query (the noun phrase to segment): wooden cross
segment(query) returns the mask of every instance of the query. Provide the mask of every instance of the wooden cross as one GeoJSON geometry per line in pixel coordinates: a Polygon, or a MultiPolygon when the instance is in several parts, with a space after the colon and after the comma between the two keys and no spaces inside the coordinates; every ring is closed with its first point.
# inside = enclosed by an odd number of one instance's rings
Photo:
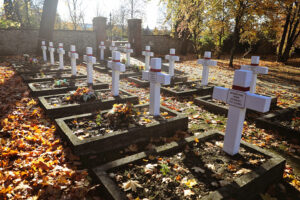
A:
{"type": "Polygon", "coordinates": [[[253,72],[250,88],[250,92],[253,93],[255,93],[256,89],[257,74],[267,74],[268,72],[268,67],[259,66],[259,62],[260,58],[259,56],[252,56],[251,59],[251,65],[243,65],[242,64],[241,69],[245,70],[249,70],[253,72]]]}
{"type": "Polygon", "coordinates": [[[145,57],[145,70],[148,71],[149,71],[150,66],[149,68],[150,58],[152,56],[154,56],[153,52],[150,51],[150,46],[146,46],[145,49],[145,51],[142,51],[142,55],[146,56],[145,57]]]}
{"type": "Polygon", "coordinates": [[[116,51],[113,51],[112,59],[113,60],[108,62],[108,66],[111,70],[112,68],[112,92],[113,96],[118,96],[119,94],[119,82],[120,72],[125,72],[126,68],[124,64],[120,63],[120,52],[116,51]]]}
{"type": "Polygon", "coordinates": [[[169,60],[169,74],[170,76],[174,76],[174,67],[175,61],[179,61],[179,56],[176,56],[175,53],[175,49],[171,48],[173,49],[170,49],[170,55],[166,55],[165,58],[167,60],[169,60]]]}
{"type": "Polygon", "coordinates": [[[70,52],[69,50],[68,54],[71,60],[71,66],[72,72],[72,76],[76,76],[77,74],[77,70],[76,59],[80,58],[79,57],[78,53],[76,53],[76,49],[75,45],[71,45],[70,48],[70,52]]]}
{"type": "Polygon", "coordinates": [[[269,111],[271,100],[271,98],[254,94],[249,92],[250,88],[250,84],[252,76],[252,71],[244,70],[236,70],[234,75],[234,79],[232,89],[225,88],[221,87],[214,87],[213,95],[213,99],[216,99],[228,103],[229,105],[228,117],[224,141],[223,150],[227,153],[231,155],[235,155],[239,152],[240,142],[242,134],[244,121],[245,119],[246,109],[249,109],[264,113],[265,112],[269,111]]]}
{"type": "Polygon", "coordinates": [[[209,51],[205,51],[204,58],[205,59],[198,59],[197,63],[200,64],[202,64],[203,68],[202,73],[202,78],[201,85],[204,86],[208,85],[209,68],[209,66],[215,66],[217,65],[217,61],[215,61],[211,60],[211,52],[209,51]]]}
{"type": "Polygon", "coordinates": [[[161,84],[165,85],[170,84],[171,76],[167,74],[161,73],[161,58],[152,58],[151,61],[151,67],[150,71],[143,71],[142,74],[142,79],[144,80],[148,80],[150,83],[150,102],[149,111],[151,115],[158,116],[160,115],[160,90],[161,84]]]}

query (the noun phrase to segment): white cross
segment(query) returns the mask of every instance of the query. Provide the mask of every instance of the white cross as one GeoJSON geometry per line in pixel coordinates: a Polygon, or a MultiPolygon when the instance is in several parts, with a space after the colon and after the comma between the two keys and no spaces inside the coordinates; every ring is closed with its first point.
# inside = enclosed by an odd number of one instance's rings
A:
{"type": "Polygon", "coordinates": [[[223,150],[227,153],[231,155],[235,155],[239,152],[240,142],[242,134],[244,121],[245,119],[246,109],[249,109],[264,113],[265,112],[269,111],[271,101],[271,97],[267,97],[254,94],[249,92],[252,75],[252,71],[244,70],[235,70],[233,85],[232,89],[225,88],[221,87],[214,87],[213,95],[213,99],[216,99],[228,103],[229,105],[228,117],[224,141],[223,150]]]}
{"type": "Polygon", "coordinates": [[[179,61],[179,56],[176,56],[175,53],[175,49],[173,48],[171,49],[170,50],[170,55],[166,55],[165,58],[167,60],[169,60],[169,75],[174,76],[174,67],[175,61],[179,61]]]}
{"type": "Polygon", "coordinates": [[[265,67],[259,66],[259,61],[260,57],[258,56],[252,56],[251,59],[251,65],[243,65],[242,64],[241,69],[245,70],[249,70],[253,72],[250,88],[250,92],[253,93],[255,93],[256,87],[257,74],[267,74],[268,72],[268,67],[265,67]]]}
{"type": "Polygon", "coordinates": [[[168,74],[161,73],[161,58],[152,58],[151,61],[151,67],[150,71],[143,71],[142,74],[142,79],[144,80],[148,80],[150,83],[150,102],[149,111],[151,115],[158,116],[160,115],[160,90],[161,84],[165,85],[170,84],[171,78],[172,77],[168,74]]]}
{"type": "Polygon", "coordinates": [[[100,51],[100,60],[104,60],[104,51],[106,48],[103,41],[102,40],[99,47],[100,51]]]}
{"type": "Polygon", "coordinates": [[[109,48],[111,52],[111,55],[113,55],[113,51],[117,51],[117,46],[116,48],[115,43],[116,42],[112,41],[110,48],[109,48]]]}
{"type": "Polygon", "coordinates": [[[149,68],[150,58],[152,56],[154,56],[153,52],[150,52],[150,46],[146,46],[145,49],[145,51],[142,51],[142,55],[146,56],[145,57],[145,70],[148,71],[149,71],[150,66],[149,68]]]}
{"type": "Polygon", "coordinates": [[[90,85],[94,84],[93,83],[93,64],[97,63],[96,62],[96,58],[94,57],[93,56],[93,51],[92,47],[86,47],[86,55],[84,55],[83,60],[86,62],[87,66],[87,83],[90,85]]]}
{"type": "Polygon", "coordinates": [[[52,65],[56,64],[54,62],[54,54],[55,48],[53,48],[53,42],[49,42],[49,45],[48,50],[50,53],[50,64],[52,65]]]}
{"type": "Polygon", "coordinates": [[[75,45],[71,45],[70,48],[70,52],[69,50],[68,54],[71,60],[71,63],[72,75],[75,76],[77,75],[77,70],[76,59],[80,58],[79,57],[78,53],[76,53],[76,49],[75,45]]]}
{"type": "Polygon", "coordinates": [[[65,50],[63,48],[63,43],[59,43],[58,50],[57,48],[57,52],[59,55],[59,69],[64,69],[64,58],[65,50]]]}
{"type": "Polygon", "coordinates": [[[128,44],[125,44],[125,48],[126,58],[127,59],[126,64],[127,67],[130,67],[130,54],[133,53],[133,49],[131,49],[131,47],[130,43],[126,43],[128,44]]]}
{"type": "Polygon", "coordinates": [[[200,64],[204,65],[203,66],[202,74],[202,78],[201,85],[204,86],[208,85],[209,68],[209,66],[215,66],[217,65],[217,61],[215,61],[211,60],[211,52],[209,51],[205,51],[204,58],[205,59],[198,59],[197,63],[200,64]]]}
{"type": "Polygon", "coordinates": [[[43,54],[43,59],[46,64],[47,61],[47,53],[46,52],[47,48],[45,42],[46,41],[42,41],[42,46],[41,47],[43,54]]]}
{"type": "Polygon", "coordinates": [[[108,66],[111,70],[112,68],[112,92],[113,96],[118,96],[119,94],[119,82],[120,72],[125,72],[126,68],[124,64],[120,63],[120,52],[116,51],[113,51],[112,57],[112,61],[110,61],[108,62],[108,66]]]}

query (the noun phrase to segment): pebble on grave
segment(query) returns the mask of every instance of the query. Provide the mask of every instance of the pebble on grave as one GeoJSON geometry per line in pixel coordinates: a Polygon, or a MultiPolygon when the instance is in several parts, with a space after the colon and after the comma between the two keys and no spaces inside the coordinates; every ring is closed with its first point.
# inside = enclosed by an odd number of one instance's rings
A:
{"type": "Polygon", "coordinates": [[[170,74],[165,74],[161,72],[161,58],[152,58],[151,61],[151,66],[150,71],[143,71],[142,74],[142,79],[150,82],[150,102],[149,111],[151,115],[158,116],[160,115],[160,90],[161,84],[167,85],[170,84],[171,78],[170,74]]]}
{"type": "Polygon", "coordinates": [[[59,69],[64,69],[64,58],[65,50],[63,48],[63,43],[59,43],[58,47],[57,52],[59,55],[59,69]]]}
{"type": "Polygon", "coordinates": [[[101,41],[100,44],[99,48],[100,50],[100,60],[104,60],[104,51],[106,48],[103,41],[101,41]]]}
{"type": "Polygon", "coordinates": [[[70,45],[70,51],[68,52],[69,58],[70,56],[71,64],[72,76],[76,76],[77,74],[77,68],[76,59],[80,58],[79,57],[78,52],[77,54],[75,45],[70,45]]]}
{"type": "Polygon", "coordinates": [[[197,63],[200,64],[202,64],[203,68],[202,73],[202,78],[201,85],[203,86],[207,86],[208,84],[209,68],[211,66],[217,66],[217,61],[211,60],[211,52],[209,51],[205,51],[204,55],[204,59],[198,59],[197,63]]]}
{"type": "Polygon", "coordinates": [[[113,51],[117,51],[117,46],[116,48],[115,43],[116,42],[112,41],[111,46],[109,48],[111,52],[111,55],[113,55],[113,51]]]}
{"type": "Polygon", "coordinates": [[[47,52],[46,54],[47,49],[45,41],[42,41],[41,49],[42,49],[43,56],[43,60],[46,64],[47,62],[47,52]]]}
{"type": "Polygon", "coordinates": [[[253,71],[243,70],[236,70],[234,75],[234,79],[232,89],[225,88],[221,87],[214,87],[213,95],[213,99],[216,99],[225,102],[229,104],[228,117],[225,136],[224,141],[223,150],[227,153],[231,155],[235,155],[239,152],[240,142],[242,134],[244,121],[245,119],[246,109],[250,109],[256,111],[265,113],[269,111],[271,100],[272,98],[254,94],[249,92],[252,75],[253,71]]]}
{"type": "Polygon", "coordinates": [[[125,46],[125,50],[124,51],[126,54],[126,66],[129,67],[130,67],[130,54],[133,53],[133,49],[131,49],[131,47],[130,43],[126,43],[125,46]]]}
{"type": "Polygon", "coordinates": [[[53,42],[49,42],[49,45],[48,50],[50,53],[50,63],[51,65],[55,65],[54,57],[54,53],[55,49],[53,46],[53,42]]]}
{"type": "Polygon", "coordinates": [[[170,49],[170,54],[165,56],[165,59],[168,60],[169,60],[169,74],[170,76],[174,76],[174,67],[175,61],[179,61],[179,56],[176,56],[175,53],[175,49],[173,48],[170,49]]]}
{"type": "Polygon", "coordinates": [[[86,63],[87,67],[87,80],[88,86],[92,86],[93,84],[93,65],[96,63],[96,59],[97,58],[93,57],[93,51],[92,47],[86,47],[86,55],[84,55],[83,59],[86,63]]]}
{"type": "Polygon", "coordinates": [[[154,55],[154,53],[149,50],[151,49],[150,46],[146,46],[145,49],[145,51],[142,51],[142,55],[146,56],[145,57],[145,71],[149,71],[150,57],[153,57],[154,55]]]}
{"type": "Polygon", "coordinates": [[[252,56],[251,59],[251,65],[243,65],[242,64],[241,69],[245,70],[249,70],[253,72],[250,88],[250,92],[253,93],[255,93],[256,89],[256,85],[257,77],[258,74],[267,74],[268,72],[268,67],[259,66],[259,62],[260,58],[259,56],[252,56]]]}
{"type": "Polygon", "coordinates": [[[126,68],[124,64],[120,63],[120,52],[116,51],[113,51],[112,57],[112,61],[110,61],[108,62],[108,66],[111,70],[112,68],[112,95],[114,96],[118,96],[119,94],[119,86],[120,72],[125,72],[126,68]]]}

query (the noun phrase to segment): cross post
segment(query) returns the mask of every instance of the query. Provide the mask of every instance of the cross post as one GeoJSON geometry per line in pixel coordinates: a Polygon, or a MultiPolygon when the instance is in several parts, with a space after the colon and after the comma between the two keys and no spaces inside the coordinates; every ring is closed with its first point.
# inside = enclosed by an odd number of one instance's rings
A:
{"type": "Polygon", "coordinates": [[[64,69],[64,58],[65,50],[63,48],[63,43],[59,43],[58,50],[57,48],[57,52],[59,55],[59,69],[64,69]]]}
{"type": "Polygon", "coordinates": [[[102,40],[99,47],[100,51],[100,60],[104,60],[104,51],[106,48],[103,41],[102,40]]]}
{"type": "Polygon", "coordinates": [[[43,56],[43,60],[46,64],[47,62],[47,55],[46,51],[47,49],[45,41],[42,41],[41,49],[42,49],[43,56]]]}
{"type": "Polygon", "coordinates": [[[93,64],[97,63],[96,62],[96,58],[94,57],[93,56],[93,51],[92,47],[86,47],[86,55],[84,55],[83,60],[86,62],[87,66],[87,82],[89,86],[93,85],[93,64]]]}
{"type": "Polygon", "coordinates": [[[77,74],[77,70],[76,59],[80,58],[79,57],[78,53],[76,53],[76,49],[75,45],[70,45],[70,52],[69,50],[68,54],[71,60],[71,66],[72,72],[72,76],[76,76],[77,74]]]}
{"type": "Polygon", "coordinates": [[[55,65],[54,58],[54,54],[55,48],[53,46],[53,42],[49,42],[49,45],[48,50],[50,53],[50,63],[51,65],[55,65]]]}

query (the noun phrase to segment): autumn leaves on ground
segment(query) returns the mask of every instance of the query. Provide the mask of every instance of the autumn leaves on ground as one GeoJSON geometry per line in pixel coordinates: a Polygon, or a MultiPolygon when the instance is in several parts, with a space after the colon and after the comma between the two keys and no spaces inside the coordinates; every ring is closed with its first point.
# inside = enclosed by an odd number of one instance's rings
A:
{"type": "Polygon", "coordinates": [[[76,166],[78,162],[78,158],[71,153],[69,148],[63,145],[61,139],[55,134],[55,127],[52,122],[45,118],[41,109],[37,104],[37,101],[29,96],[29,90],[22,81],[20,77],[15,74],[11,67],[6,67],[9,63],[0,63],[0,117],[1,115],[0,127],[0,199],[5,199],[9,198],[16,199],[36,199],[40,198],[51,199],[58,199],[62,198],[69,199],[81,199],[87,195],[93,188],[90,186],[90,182],[87,177],[88,174],[86,170],[78,170],[76,166]]]}
{"type": "MultiPolygon", "coordinates": [[[[95,192],[98,186],[91,183],[87,170],[81,169],[79,158],[72,154],[67,145],[61,140],[56,132],[54,124],[43,115],[43,111],[37,104],[37,100],[30,97],[28,88],[21,79],[11,68],[9,63],[0,63],[0,175],[0,199],[77,199],[81,199],[87,196],[97,199],[101,198],[95,192]]],[[[300,97],[294,86],[296,86],[299,76],[299,69],[289,66],[284,66],[279,63],[264,61],[260,64],[270,67],[270,80],[266,82],[263,76],[260,75],[257,88],[260,93],[270,93],[279,97],[279,106],[286,108],[300,101],[300,97]],[[291,85],[292,80],[295,84],[291,85]]],[[[168,98],[162,95],[163,105],[189,115],[189,126],[191,130],[197,130],[200,123],[208,128],[215,128],[224,131],[226,123],[225,118],[220,118],[220,123],[213,123],[218,121],[214,115],[197,106],[194,105],[192,101],[186,102],[172,98],[168,98]]],[[[272,149],[274,147],[280,146],[286,153],[300,152],[299,144],[295,145],[290,143],[283,138],[274,136],[272,132],[256,128],[255,124],[245,122],[243,139],[264,148],[272,149]]],[[[226,60],[218,60],[218,67],[211,70],[209,81],[215,84],[224,84],[227,88],[232,85],[233,70],[228,68],[227,58],[226,60]]],[[[176,68],[184,71],[189,74],[189,79],[199,78],[201,67],[195,64],[195,59],[179,63],[176,68]]],[[[147,102],[149,98],[148,89],[144,90],[133,86],[127,80],[121,80],[121,86],[131,93],[138,94],[140,98],[140,103],[147,102]]],[[[293,174],[293,169],[288,164],[285,170],[285,180],[299,190],[300,186],[299,177],[293,174]]],[[[235,62],[239,65],[249,63],[249,59],[247,60],[240,59],[235,62]]],[[[103,81],[106,78],[110,79],[108,75],[96,73],[96,78],[100,75],[103,81]]]]}

